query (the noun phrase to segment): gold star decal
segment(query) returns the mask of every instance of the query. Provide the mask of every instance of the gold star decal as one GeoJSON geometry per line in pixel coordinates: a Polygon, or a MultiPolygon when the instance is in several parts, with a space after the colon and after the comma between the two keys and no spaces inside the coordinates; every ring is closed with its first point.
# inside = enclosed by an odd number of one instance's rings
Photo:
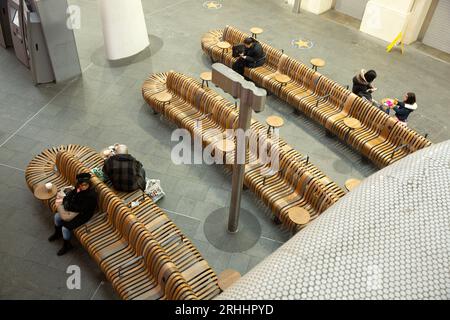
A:
{"type": "Polygon", "coordinates": [[[208,9],[214,8],[215,9],[221,8],[220,7],[221,5],[213,1],[209,2],[207,2],[206,5],[208,9]]]}
{"type": "Polygon", "coordinates": [[[294,44],[298,46],[300,48],[307,48],[309,47],[309,43],[308,41],[298,40],[299,41],[295,41],[294,44]]]}

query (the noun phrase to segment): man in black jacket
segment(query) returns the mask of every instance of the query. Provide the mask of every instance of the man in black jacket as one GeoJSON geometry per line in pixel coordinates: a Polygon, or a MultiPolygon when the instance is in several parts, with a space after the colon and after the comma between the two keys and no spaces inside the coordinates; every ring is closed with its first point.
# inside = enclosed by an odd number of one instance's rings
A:
{"type": "Polygon", "coordinates": [[[124,145],[117,145],[115,149],[115,154],[111,156],[106,160],[102,171],[108,176],[115,190],[119,191],[130,192],[138,189],[145,190],[146,185],[145,172],[141,163],[128,153],[128,148],[124,145]]]}
{"type": "Polygon", "coordinates": [[[251,68],[255,68],[261,66],[265,63],[265,55],[262,47],[260,43],[256,39],[252,38],[246,38],[244,41],[244,52],[240,54],[239,58],[235,62],[232,67],[232,69],[242,75],[244,75],[245,67],[251,68]]]}
{"type": "Polygon", "coordinates": [[[353,83],[352,92],[361,97],[361,98],[365,98],[370,101],[373,101],[372,94],[377,88],[373,87],[372,83],[375,79],[377,77],[377,73],[373,70],[365,71],[367,70],[362,69],[359,74],[356,75],[353,79],[353,83]]]}
{"type": "Polygon", "coordinates": [[[63,237],[64,241],[63,247],[58,251],[57,256],[65,255],[64,254],[73,248],[70,242],[72,231],[90,220],[94,213],[97,206],[97,194],[90,181],[91,175],[88,173],[81,173],[76,176],[77,182],[76,187],[63,198],[63,204],[59,205],[57,209],[57,212],[54,217],[55,229],[54,234],[47,239],[51,242],[63,237]]]}

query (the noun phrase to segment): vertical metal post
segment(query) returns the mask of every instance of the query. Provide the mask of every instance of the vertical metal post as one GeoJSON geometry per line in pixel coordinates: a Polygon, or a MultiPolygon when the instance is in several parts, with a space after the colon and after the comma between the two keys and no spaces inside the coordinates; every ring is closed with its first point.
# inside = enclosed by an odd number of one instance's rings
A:
{"type": "Polygon", "coordinates": [[[232,180],[232,191],[229,215],[228,230],[231,233],[236,233],[238,229],[239,218],[241,199],[244,181],[245,167],[245,161],[248,148],[248,136],[245,134],[250,127],[252,112],[252,108],[246,105],[247,98],[241,96],[239,114],[239,129],[243,130],[237,134],[237,147],[235,151],[235,155],[234,162],[232,180]]]}
{"type": "Polygon", "coordinates": [[[295,13],[300,13],[301,4],[302,0],[295,0],[292,12],[295,13]]]}
{"type": "Polygon", "coordinates": [[[241,197],[244,183],[245,163],[248,146],[248,137],[246,133],[251,124],[252,111],[261,112],[264,108],[267,92],[263,89],[259,88],[253,83],[245,80],[243,76],[238,74],[230,68],[220,63],[216,63],[212,65],[212,82],[223,89],[224,91],[230,93],[235,99],[240,98],[239,124],[239,128],[236,135],[237,139],[233,169],[232,184],[232,191],[230,205],[227,231],[230,233],[237,233],[238,229],[239,221],[241,197]]]}

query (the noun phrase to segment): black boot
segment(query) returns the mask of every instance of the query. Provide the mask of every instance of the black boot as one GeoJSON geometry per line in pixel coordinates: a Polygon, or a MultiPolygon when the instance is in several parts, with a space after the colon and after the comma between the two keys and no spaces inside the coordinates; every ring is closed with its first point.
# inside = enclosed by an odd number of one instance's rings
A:
{"type": "Polygon", "coordinates": [[[70,240],[64,240],[64,242],[63,246],[57,253],[58,256],[62,256],[63,255],[72,249],[73,247],[70,242],[70,240]]]}
{"type": "Polygon", "coordinates": [[[59,227],[55,226],[55,230],[54,234],[49,237],[48,240],[48,241],[52,242],[56,240],[61,238],[62,236],[62,227],[59,227]]]}

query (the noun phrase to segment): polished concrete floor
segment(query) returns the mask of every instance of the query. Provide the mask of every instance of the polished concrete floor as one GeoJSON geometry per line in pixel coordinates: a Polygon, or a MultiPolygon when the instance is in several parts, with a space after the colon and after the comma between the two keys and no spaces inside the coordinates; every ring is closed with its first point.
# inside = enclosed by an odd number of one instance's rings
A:
{"type": "MultiPolygon", "coordinates": [[[[184,0],[180,1],[142,0],[152,49],[124,62],[112,64],[105,60],[101,26],[96,0],[69,0],[81,7],[82,21],[80,30],[76,30],[76,38],[84,76],[71,82],[33,87],[29,73],[16,59],[12,50],[0,50],[0,298],[33,299],[111,299],[118,298],[95,263],[77,243],[77,249],[63,257],[56,257],[59,244],[49,244],[46,239],[52,231],[52,218],[50,212],[34,198],[26,186],[23,173],[29,161],[44,148],[61,144],[76,143],[99,149],[116,142],[128,144],[131,151],[144,165],[150,177],[160,179],[167,196],[158,203],[195,244],[217,273],[231,267],[245,273],[289,238],[288,234],[271,223],[266,211],[247,190],[244,194],[243,206],[257,217],[262,229],[262,235],[257,244],[248,251],[232,254],[218,250],[208,242],[203,231],[203,223],[207,216],[216,209],[227,205],[231,178],[220,167],[203,165],[177,166],[170,162],[170,151],[174,144],[169,138],[174,127],[154,115],[142,99],[140,88],[145,78],[151,73],[175,70],[194,77],[210,68],[210,61],[201,53],[200,38],[208,29],[221,28],[229,23],[245,31],[256,24],[265,30],[260,39],[282,49],[288,54],[306,62],[313,57],[322,57],[328,62],[322,73],[343,84],[350,84],[352,76],[361,68],[375,68],[378,73],[376,98],[399,97],[406,91],[416,91],[419,108],[410,118],[410,126],[422,133],[429,133],[433,143],[450,139],[447,123],[450,118],[448,83],[450,65],[423,53],[414,47],[408,47],[404,56],[397,52],[385,53],[385,43],[356,31],[351,24],[343,25],[326,18],[307,13],[293,14],[282,0],[222,1],[223,8],[209,11],[202,6],[203,1],[184,0]],[[82,272],[82,290],[69,290],[66,286],[68,265],[79,265],[82,272]],[[311,49],[296,49],[290,43],[296,39],[309,39],[315,44],[311,49]]],[[[287,121],[280,134],[341,186],[348,177],[364,178],[377,170],[372,165],[362,162],[359,156],[340,142],[326,136],[322,128],[302,116],[293,116],[291,107],[271,96],[265,111],[254,116],[262,122],[270,114],[280,115],[287,121]]]]}

